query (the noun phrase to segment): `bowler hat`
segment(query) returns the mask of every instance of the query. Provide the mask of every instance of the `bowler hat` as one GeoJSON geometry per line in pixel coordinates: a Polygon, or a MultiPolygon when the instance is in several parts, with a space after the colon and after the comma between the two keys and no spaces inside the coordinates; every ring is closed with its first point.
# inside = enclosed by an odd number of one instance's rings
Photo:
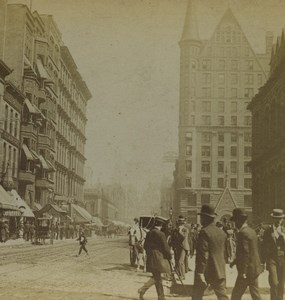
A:
{"type": "Polygon", "coordinates": [[[273,209],[271,215],[272,218],[284,218],[285,216],[282,209],[273,209]]]}
{"type": "Polygon", "coordinates": [[[239,208],[235,208],[232,213],[232,217],[229,219],[232,221],[234,221],[242,219],[247,219],[247,215],[244,211],[243,209],[239,208]]]}
{"type": "Polygon", "coordinates": [[[185,223],[185,219],[181,214],[178,218],[177,222],[180,224],[181,224],[185,223]]]}
{"type": "Polygon", "coordinates": [[[218,215],[215,213],[215,209],[212,205],[208,204],[203,204],[205,205],[202,205],[200,213],[197,214],[199,215],[203,215],[208,216],[214,218],[218,215]]]}

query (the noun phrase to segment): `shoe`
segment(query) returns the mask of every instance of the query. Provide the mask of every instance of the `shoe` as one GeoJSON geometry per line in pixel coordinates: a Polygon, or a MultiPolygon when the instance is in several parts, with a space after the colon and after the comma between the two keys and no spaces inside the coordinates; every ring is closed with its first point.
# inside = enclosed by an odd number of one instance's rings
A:
{"type": "Polygon", "coordinates": [[[141,288],[138,290],[139,296],[139,300],[144,300],[143,294],[144,296],[144,292],[141,288]]]}

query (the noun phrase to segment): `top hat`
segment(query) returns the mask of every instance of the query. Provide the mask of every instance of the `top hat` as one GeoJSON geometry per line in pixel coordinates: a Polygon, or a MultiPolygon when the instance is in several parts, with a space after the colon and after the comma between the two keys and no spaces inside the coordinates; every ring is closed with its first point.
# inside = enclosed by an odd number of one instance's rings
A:
{"type": "Polygon", "coordinates": [[[242,219],[247,219],[247,215],[244,211],[243,209],[239,208],[235,208],[232,213],[233,214],[231,218],[229,219],[232,221],[234,221],[242,219]]]}
{"type": "Polygon", "coordinates": [[[272,218],[284,218],[285,216],[282,209],[273,209],[271,215],[272,218]]]}
{"type": "Polygon", "coordinates": [[[203,204],[205,205],[202,205],[200,213],[197,214],[199,215],[203,215],[208,216],[214,218],[218,215],[215,213],[215,209],[212,205],[208,204],[203,204]]]}

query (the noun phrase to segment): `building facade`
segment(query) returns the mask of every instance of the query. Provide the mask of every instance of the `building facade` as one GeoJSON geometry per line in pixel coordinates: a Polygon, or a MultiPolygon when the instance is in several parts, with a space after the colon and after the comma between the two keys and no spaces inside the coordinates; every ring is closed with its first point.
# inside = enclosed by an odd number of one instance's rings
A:
{"type": "Polygon", "coordinates": [[[253,137],[252,173],[253,179],[253,185],[252,189],[254,218],[256,223],[265,222],[270,220],[270,211],[274,208],[281,208],[285,211],[285,163],[285,120],[284,118],[285,110],[285,34],[283,30],[281,37],[277,38],[277,43],[273,46],[270,64],[270,76],[267,82],[260,90],[249,105],[249,109],[251,110],[253,119],[253,127],[252,131],[253,137]]]}
{"type": "Polygon", "coordinates": [[[247,109],[248,104],[259,88],[267,79],[270,50],[273,38],[271,34],[266,35],[267,50],[262,54],[255,53],[231,9],[227,9],[209,40],[204,40],[199,35],[197,19],[194,1],[189,0],[182,37],[180,41],[180,100],[179,123],[179,155],[174,174],[175,184],[175,214],[181,213],[188,217],[190,222],[197,222],[197,213],[202,204],[210,203],[216,206],[218,214],[222,218],[230,213],[231,206],[217,205],[227,187],[230,191],[237,207],[245,207],[250,215],[251,209],[251,173],[249,165],[251,158],[251,113],[247,109]]]}

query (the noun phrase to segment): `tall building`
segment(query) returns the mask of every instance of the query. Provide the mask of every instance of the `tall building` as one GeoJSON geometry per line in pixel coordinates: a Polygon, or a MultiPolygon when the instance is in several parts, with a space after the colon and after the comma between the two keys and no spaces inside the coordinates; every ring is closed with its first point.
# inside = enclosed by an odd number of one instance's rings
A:
{"type": "Polygon", "coordinates": [[[252,189],[253,197],[253,216],[256,223],[265,222],[270,220],[270,212],[274,208],[281,208],[285,211],[285,203],[284,199],[285,195],[285,155],[285,121],[284,117],[285,111],[285,101],[284,97],[285,91],[285,33],[283,29],[282,35],[277,39],[277,43],[273,46],[270,64],[270,76],[266,84],[262,87],[249,105],[249,109],[251,110],[253,119],[253,144],[252,167],[253,185],[252,189]]]}
{"type": "Polygon", "coordinates": [[[209,203],[213,204],[221,218],[229,216],[233,207],[245,207],[250,215],[251,209],[251,174],[249,164],[251,157],[251,114],[247,109],[247,105],[260,86],[266,82],[272,37],[269,33],[266,38],[267,50],[262,54],[255,53],[231,9],[227,9],[214,31],[210,39],[206,40],[200,37],[194,0],[189,0],[182,36],[180,42],[180,100],[179,123],[179,155],[174,173],[175,181],[174,185],[176,190],[175,199],[174,214],[182,213],[192,222],[197,222],[197,213],[202,204],[209,203]]]}

